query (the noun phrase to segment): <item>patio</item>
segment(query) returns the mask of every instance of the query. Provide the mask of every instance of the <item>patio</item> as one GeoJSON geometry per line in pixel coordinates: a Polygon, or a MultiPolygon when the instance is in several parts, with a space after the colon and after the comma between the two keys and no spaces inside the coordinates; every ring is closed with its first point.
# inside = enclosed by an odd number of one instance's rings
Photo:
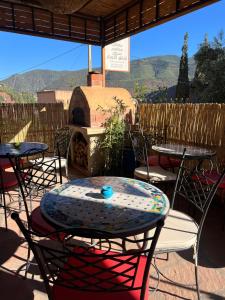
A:
{"type": "MultiPolygon", "coordinates": [[[[47,299],[47,295],[45,291],[44,285],[40,278],[38,270],[34,265],[29,268],[27,280],[23,278],[24,270],[22,267],[25,262],[27,250],[27,245],[24,241],[14,221],[8,217],[9,225],[8,233],[4,228],[4,218],[1,210],[0,221],[0,242],[1,244],[0,261],[2,265],[0,269],[1,298],[5,300],[17,299],[26,300],[34,299],[37,300],[47,299]]],[[[202,299],[224,299],[225,295],[225,258],[224,253],[225,235],[222,229],[223,222],[223,211],[219,199],[215,198],[209,213],[205,224],[201,242],[199,263],[200,285],[202,299]]],[[[192,251],[184,251],[179,254],[170,254],[168,262],[165,260],[165,256],[160,257],[163,259],[157,259],[157,265],[164,274],[173,280],[184,283],[190,283],[194,282],[194,266],[192,256],[192,251]]],[[[160,283],[157,292],[150,292],[150,299],[196,299],[196,291],[191,287],[182,288],[179,284],[171,283],[167,280],[161,277],[160,283]]],[[[153,268],[150,270],[151,276],[150,286],[154,287],[156,283],[156,275],[153,268]]],[[[82,177],[82,174],[70,170],[71,178],[77,178],[82,177]]],[[[36,198],[33,202],[35,206],[39,204],[40,198],[36,198]]],[[[18,203],[10,203],[11,208],[18,207],[18,203]]],[[[185,208],[184,202],[181,206],[185,208]]]]}
{"type": "MultiPolygon", "coordinates": [[[[78,7],[65,11],[66,7],[58,8],[49,6],[49,1],[27,1],[13,0],[11,1],[0,1],[0,30],[43,37],[96,45],[103,48],[108,44],[150,28],[215,2],[217,0],[157,1],[132,1],[124,0],[117,3],[113,1],[85,1],[78,7]]],[[[224,165],[224,129],[225,123],[224,104],[211,106],[207,104],[199,105],[184,104],[180,105],[169,104],[148,107],[142,105],[140,123],[145,128],[152,126],[168,127],[167,137],[170,141],[210,147],[217,152],[220,165],[224,165]]],[[[24,264],[26,263],[27,245],[20,231],[8,214],[8,231],[5,230],[3,210],[1,208],[0,213],[0,285],[1,299],[6,300],[16,299],[21,300],[47,300],[48,296],[36,265],[31,265],[28,271],[28,278],[24,279],[24,264]]],[[[55,129],[69,124],[68,117],[68,112],[64,110],[62,103],[54,104],[40,104],[2,106],[0,136],[3,142],[39,141],[48,144],[51,150],[53,147],[53,136],[55,129]]],[[[199,254],[199,281],[202,299],[225,299],[225,261],[224,248],[225,244],[224,219],[224,207],[220,197],[216,195],[204,225],[199,254]]],[[[194,265],[192,257],[193,253],[189,250],[170,254],[168,261],[164,255],[157,257],[156,262],[161,272],[175,282],[171,282],[161,277],[157,291],[150,291],[150,299],[197,299],[195,286],[184,287],[178,283],[189,284],[194,283],[194,265]]],[[[153,266],[150,271],[151,278],[149,287],[154,288],[157,284],[157,275],[153,266]]],[[[71,168],[70,178],[81,178],[85,176],[71,168]]],[[[185,212],[190,212],[185,202],[179,202],[179,209],[185,212]]],[[[32,199],[34,209],[40,205],[41,196],[32,199]]],[[[18,210],[18,201],[10,203],[10,210],[18,210]]],[[[24,210],[21,214],[22,219],[26,218],[24,210]]],[[[67,182],[65,176],[62,181],[67,182]]],[[[101,72],[104,73],[104,65],[101,72]]]]}

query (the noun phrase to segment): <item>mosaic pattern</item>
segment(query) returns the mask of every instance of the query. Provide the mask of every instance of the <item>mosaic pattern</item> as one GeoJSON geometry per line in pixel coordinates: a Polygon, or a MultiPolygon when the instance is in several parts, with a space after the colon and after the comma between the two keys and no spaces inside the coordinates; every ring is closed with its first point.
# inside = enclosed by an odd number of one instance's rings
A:
{"type": "Polygon", "coordinates": [[[0,157],[7,157],[8,155],[12,157],[20,157],[28,155],[28,154],[31,155],[44,152],[44,151],[48,150],[48,145],[43,143],[29,142],[23,142],[21,143],[10,143],[0,144],[0,157]]]}
{"type": "Polygon", "coordinates": [[[44,195],[41,202],[41,210],[45,217],[57,225],[68,228],[73,227],[97,229],[114,233],[128,233],[132,234],[148,227],[167,214],[169,207],[169,202],[165,194],[160,190],[154,186],[144,182],[133,179],[114,177],[93,177],[91,178],[79,179],[66,183],[44,195]],[[100,192],[103,185],[108,185],[112,186],[114,193],[110,199],[104,199],[100,192]]]}

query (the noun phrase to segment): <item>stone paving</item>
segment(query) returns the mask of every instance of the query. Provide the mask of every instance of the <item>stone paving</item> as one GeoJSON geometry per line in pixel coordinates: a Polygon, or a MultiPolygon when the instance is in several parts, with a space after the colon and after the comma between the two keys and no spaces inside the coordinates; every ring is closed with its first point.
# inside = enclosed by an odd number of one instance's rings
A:
{"type": "MultiPolygon", "coordinates": [[[[22,236],[15,223],[8,216],[9,228],[8,232],[4,228],[4,221],[2,208],[0,211],[0,299],[5,300],[48,300],[42,280],[40,278],[38,270],[36,266],[30,266],[27,279],[23,279],[24,271],[24,264],[26,260],[27,246],[22,237],[22,236]]],[[[200,248],[199,271],[201,295],[201,299],[212,299],[219,300],[225,299],[225,233],[222,228],[224,213],[221,204],[215,199],[207,218],[205,225],[200,248]]],[[[193,299],[197,299],[195,286],[181,287],[178,282],[190,284],[194,283],[194,266],[192,257],[193,253],[190,250],[179,253],[170,254],[167,261],[165,255],[157,259],[156,263],[160,270],[168,277],[177,283],[172,283],[161,277],[157,291],[150,293],[150,299],[160,300],[185,299],[183,300],[193,299]]],[[[153,287],[157,285],[156,273],[152,267],[151,274],[150,286],[153,287]]],[[[15,210],[18,205],[18,201],[10,203],[10,207],[15,210]]],[[[39,204],[40,198],[36,198],[33,202],[34,207],[39,204]]],[[[77,178],[80,174],[74,174],[77,178]]],[[[24,218],[24,212],[20,215],[24,218]]],[[[16,194],[14,199],[17,200],[16,194]]],[[[73,299],[77,300],[83,299],[73,299]]]]}

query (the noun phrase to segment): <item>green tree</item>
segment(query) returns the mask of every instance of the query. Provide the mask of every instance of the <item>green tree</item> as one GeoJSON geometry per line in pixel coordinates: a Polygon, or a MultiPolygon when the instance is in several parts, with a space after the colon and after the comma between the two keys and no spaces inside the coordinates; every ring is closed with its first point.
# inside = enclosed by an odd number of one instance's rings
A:
{"type": "Polygon", "coordinates": [[[158,86],[158,88],[151,93],[152,102],[157,103],[168,103],[169,99],[168,93],[168,89],[167,86],[158,86]]]}
{"type": "Polygon", "coordinates": [[[134,97],[138,103],[143,103],[147,101],[147,93],[148,89],[146,85],[144,84],[142,85],[137,82],[135,82],[133,96],[134,94],[134,97]]]}
{"type": "Polygon", "coordinates": [[[225,84],[224,86],[225,78],[225,49],[224,47],[225,43],[223,31],[221,31],[211,44],[209,43],[206,35],[203,42],[200,46],[198,52],[194,56],[196,64],[196,69],[194,78],[192,84],[192,98],[199,102],[218,102],[220,103],[225,102],[225,84]]]}
{"type": "Polygon", "coordinates": [[[139,123],[140,119],[140,104],[148,101],[147,96],[148,95],[147,93],[148,89],[146,85],[144,84],[142,85],[137,82],[135,82],[133,95],[135,100],[136,100],[135,118],[135,123],[139,123]]]}
{"type": "Polygon", "coordinates": [[[178,81],[176,89],[176,98],[179,99],[183,99],[183,101],[184,101],[189,98],[189,92],[190,90],[188,72],[188,33],[185,33],[184,39],[184,43],[182,49],[182,55],[180,61],[180,65],[179,72],[178,81]]]}

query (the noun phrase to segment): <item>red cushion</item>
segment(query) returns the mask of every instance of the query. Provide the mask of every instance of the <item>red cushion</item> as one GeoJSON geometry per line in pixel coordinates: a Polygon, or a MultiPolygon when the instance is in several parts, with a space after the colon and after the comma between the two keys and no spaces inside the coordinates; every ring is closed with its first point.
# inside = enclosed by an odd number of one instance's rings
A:
{"type": "Polygon", "coordinates": [[[150,166],[159,166],[159,165],[163,168],[167,169],[168,168],[172,168],[179,167],[180,165],[180,160],[165,156],[152,155],[148,157],[149,165],[150,166]]]}
{"type": "MultiPolygon", "coordinates": [[[[217,171],[213,170],[214,171],[208,171],[204,172],[204,174],[205,176],[200,178],[201,182],[204,184],[213,184],[218,181],[219,177],[220,177],[220,175],[217,171]]],[[[225,189],[225,177],[224,177],[221,182],[219,186],[219,189],[225,189]]]]}
{"type": "MultiPolygon", "coordinates": [[[[45,218],[43,217],[39,206],[33,210],[30,217],[31,219],[31,226],[32,230],[40,234],[45,235],[51,234],[51,233],[56,231],[57,229],[45,220],[45,218]]],[[[60,234],[59,236],[55,234],[54,234],[48,237],[54,240],[55,239],[62,239],[62,241],[65,237],[65,234],[61,233],[60,234]]]]}
{"type": "MultiPolygon", "coordinates": [[[[18,185],[18,182],[16,177],[14,173],[15,172],[10,172],[2,170],[3,185],[3,189],[6,190],[10,188],[14,187],[18,185]]],[[[1,182],[0,180],[0,187],[2,183],[1,182]]]]}
{"type": "MultiPolygon", "coordinates": [[[[7,158],[0,158],[0,168],[3,169],[7,169],[12,167],[12,165],[9,159],[7,158]]],[[[23,159],[19,159],[20,164],[23,164],[23,159]]]]}
{"type": "MultiPolygon", "coordinates": [[[[138,290],[114,292],[100,292],[94,291],[94,292],[75,290],[77,289],[62,287],[63,286],[53,285],[53,299],[56,300],[111,300],[140,300],[140,289],[138,290]]],[[[88,279],[86,274],[82,275],[80,272],[76,275],[83,276],[91,284],[99,282],[98,279],[102,279],[101,286],[105,288],[110,288],[110,284],[103,281],[107,278],[112,278],[112,273],[106,270],[114,267],[114,271],[118,274],[122,274],[126,270],[126,274],[131,275],[134,270],[129,270],[130,266],[126,262],[123,264],[119,264],[113,260],[109,258],[101,260],[102,256],[96,258],[88,256],[86,259],[83,255],[82,259],[85,259],[87,263],[96,261],[98,268],[92,265],[91,267],[88,263],[83,270],[86,273],[92,275],[88,279]],[[99,267],[103,267],[105,271],[103,274],[99,274],[99,267]],[[115,264],[119,265],[115,267],[115,264]]],[[[74,265],[75,267],[71,272],[70,268],[70,275],[67,273],[61,273],[60,276],[61,278],[70,279],[76,283],[80,288],[84,284],[82,280],[78,280],[72,276],[77,274],[76,268],[84,264],[80,261],[74,257],[68,260],[68,264],[74,265]]],[[[134,287],[140,287],[142,283],[146,261],[146,257],[142,256],[140,259],[138,268],[137,273],[135,279],[134,287]]],[[[124,276],[118,276],[113,279],[110,279],[117,283],[125,280],[124,276]]],[[[148,300],[149,292],[148,294],[149,279],[147,282],[145,296],[144,300],[148,300]]],[[[95,254],[100,254],[104,252],[104,251],[96,249],[92,249],[95,254]]],[[[127,255],[123,259],[127,259],[131,256],[127,255]]],[[[113,254],[113,252],[108,252],[107,255],[113,254]]],[[[65,268],[69,268],[69,266],[65,265],[65,268]]],[[[127,283],[128,287],[131,285],[127,283]]],[[[121,256],[119,259],[121,260],[121,256]]]]}
{"type": "Polygon", "coordinates": [[[31,218],[31,224],[32,230],[33,230],[41,234],[48,234],[55,231],[56,229],[44,219],[41,213],[40,206],[36,208],[32,211],[30,218],[31,218]]]}
{"type": "Polygon", "coordinates": [[[0,158],[0,168],[5,169],[10,168],[11,167],[11,163],[10,163],[9,159],[5,158],[0,158]]]}

